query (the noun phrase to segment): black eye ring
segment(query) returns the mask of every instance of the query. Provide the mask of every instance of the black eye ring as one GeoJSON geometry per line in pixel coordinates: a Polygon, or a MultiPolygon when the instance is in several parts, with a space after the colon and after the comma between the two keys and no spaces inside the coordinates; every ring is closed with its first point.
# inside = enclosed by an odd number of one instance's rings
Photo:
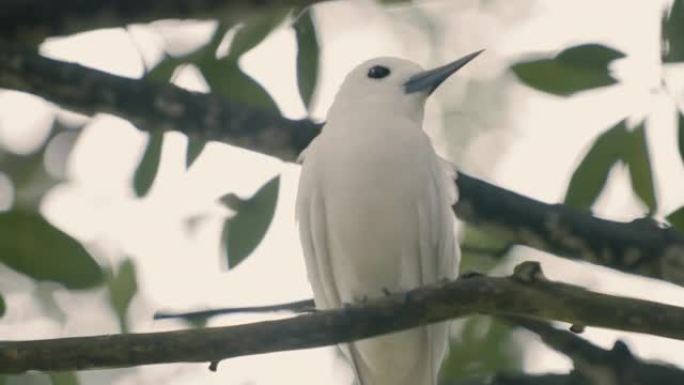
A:
{"type": "Polygon", "coordinates": [[[370,78],[376,79],[380,79],[385,77],[389,75],[391,71],[386,67],[379,65],[377,65],[370,68],[367,76],[370,78]]]}

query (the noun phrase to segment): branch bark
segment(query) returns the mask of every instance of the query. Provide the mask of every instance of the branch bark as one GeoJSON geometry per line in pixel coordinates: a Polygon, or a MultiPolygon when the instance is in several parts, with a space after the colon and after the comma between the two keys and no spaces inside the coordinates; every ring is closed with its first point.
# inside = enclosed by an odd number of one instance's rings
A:
{"type": "Polygon", "coordinates": [[[568,356],[573,362],[577,374],[585,379],[583,383],[588,385],[617,384],[645,385],[656,384],[679,384],[684,383],[684,371],[674,366],[664,364],[647,362],[641,360],[632,354],[626,344],[620,340],[616,341],[611,350],[603,349],[576,335],[567,331],[557,329],[546,323],[525,319],[516,319],[511,322],[538,335],[546,345],[568,356]]]}
{"type": "Polygon", "coordinates": [[[8,40],[16,40],[36,44],[48,37],[104,28],[124,27],[133,23],[143,23],[163,19],[230,19],[237,20],[253,14],[282,8],[306,6],[322,0],[245,0],[235,1],[213,0],[167,0],[163,1],[147,0],[121,0],[117,1],[99,0],[63,0],[58,2],[50,0],[5,0],[0,15],[0,36],[8,40]]]}
{"type": "Polygon", "coordinates": [[[213,362],[237,356],[307,348],[342,343],[474,313],[563,321],[581,325],[604,327],[651,334],[684,340],[684,308],[652,302],[596,293],[577,287],[547,280],[543,275],[538,263],[526,262],[519,265],[512,276],[499,278],[478,276],[437,284],[339,309],[319,312],[282,320],[261,322],[236,326],[143,334],[129,334],[28,341],[0,341],[0,373],[19,373],[29,370],[58,371],[118,367],[171,362],[213,362]]]}
{"type": "MultiPolygon", "coordinates": [[[[49,59],[21,48],[0,45],[0,87],[33,93],[64,107],[88,114],[108,112],[122,116],[146,131],[177,130],[190,136],[219,141],[271,155],[286,161],[293,161],[318,133],[321,125],[307,120],[289,120],[265,110],[242,105],[213,95],[189,92],[169,84],[156,84],[146,81],[121,77],[75,64],[49,59]]],[[[684,235],[670,228],[663,228],[647,220],[620,222],[601,219],[569,207],[544,203],[521,195],[459,172],[456,182],[461,198],[453,208],[459,218],[513,242],[562,256],[586,261],[626,272],[664,280],[684,286],[684,235]]]]}

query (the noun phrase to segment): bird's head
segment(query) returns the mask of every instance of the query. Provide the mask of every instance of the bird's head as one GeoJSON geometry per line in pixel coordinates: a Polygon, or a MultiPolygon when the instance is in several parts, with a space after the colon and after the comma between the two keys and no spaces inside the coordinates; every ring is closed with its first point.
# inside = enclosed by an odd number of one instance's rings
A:
{"type": "Polygon", "coordinates": [[[330,113],[345,115],[353,113],[378,113],[382,111],[392,114],[406,114],[412,118],[422,119],[422,113],[426,99],[442,82],[482,52],[477,51],[445,65],[425,71],[417,64],[407,60],[393,57],[382,57],[369,60],[359,65],[347,75],[337,94],[330,113]]]}

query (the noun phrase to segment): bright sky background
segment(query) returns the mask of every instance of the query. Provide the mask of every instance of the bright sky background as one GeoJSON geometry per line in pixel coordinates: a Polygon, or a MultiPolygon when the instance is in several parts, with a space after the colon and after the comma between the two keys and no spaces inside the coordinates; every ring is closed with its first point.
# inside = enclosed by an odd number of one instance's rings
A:
{"type": "MultiPolygon", "coordinates": [[[[445,148],[439,110],[444,97],[467,99],[463,78],[485,81],[502,76],[509,60],[534,52],[556,51],[574,43],[591,42],[607,43],[629,55],[613,66],[623,85],[566,98],[549,97],[506,79],[509,112],[503,125],[471,140],[464,153],[445,152],[464,169],[477,176],[549,203],[560,201],[579,157],[599,132],[626,116],[651,116],[649,134],[661,217],[684,204],[684,182],[684,169],[676,152],[673,109],[667,96],[649,92],[659,81],[659,22],[663,1],[526,1],[513,3],[502,0],[494,3],[495,13],[478,11],[477,1],[427,2],[420,8],[443,28],[437,50],[428,50],[428,36],[420,30],[416,17],[403,9],[388,11],[364,0],[317,7],[323,62],[314,116],[322,120],[344,75],[357,64],[370,57],[389,55],[408,57],[428,67],[484,47],[488,51],[443,86],[430,103],[426,129],[434,135],[436,147],[445,148]]],[[[152,321],[153,312],[160,309],[188,310],[207,307],[268,304],[311,297],[293,219],[298,167],[223,144],[211,143],[187,174],[183,169],[184,137],[176,133],[167,134],[161,171],[148,198],[135,200],[130,181],[147,136],[120,118],[98,114],[88,124],[68,162],[66,173],[71,181],[50,191],[41,209],[51,222],[94,248],[98,256],[112,264],[131,255],[135,260],[141,289],[129,312],[133,331],[151,331],[184,327],[181,323],[152,321]],[[275,173],[283,173],[277,214],[265,241],[248,260],[228,274],[217,249],[224,212],[213,201],[228,191],[249,195],[275,173]],[[209,213],[188,239],[183,218],[209,213]]],[[[0,320],[0,339],[38,338],[118,332],[118,327],[103,290],[73,294],[44,283],[35,288],[29,280],[0,266],[0,275],[13,278],[0,284],[9,306],[7,315],[0,320]],[[55,291],[55,300],[68,315],[66,324],[41,316],[43,311],[31,298],[33,289],[45,292],[55,291]]],[[[297,376],[297,384],[347,384],[351,379],[343,364],[335,360],[332,347],[312,350],[239,358],[222,362],[217,373],[208,372],[205,365],[167,365],[121,370],[114,384],[160,383],[173,384],[268,384],[297,376]]],[[[184,51],[204,41],[214,24],[162,22],[151,25],[92,32],[46,42],[40,49],[48,56],[74,61],[120,75],[138,77],[161,57],[166,41],[175,41],[174,52],[184,51]]],[[[538,259],[549,277],[588,286],[598,290],[684,305],[681,288],[550,257],[530,249],[519,248],[516,260],[538,259]]],[[[298,118],[306,115],[296,90],[294,34],[282,27],[242,60],[245,69],[268,88],[285,115],[298,118]]],[[[0,142],[14,151],[26,154],[40,144],[54,107],[39,99],[12,91],[0,93],[0,142]]],[[[584,335],[607,347],[618,337],[625,338],[637,355],[684,364],[684,342],[589,328],[584,335]]],[[[600,216],[629,220],[644,213],[631,192],[626,171],[616,168],[597,208],[600,216]]],[[[526,370],[543,372],[569,369],[569,361],[533,341],[525,355],[526,370]]],[[[175,83],[197,91],[207,88],[191,67],[178,72],[175,83]]],[[[79,373],[84,384],[110,383],[112,371],[79,373]]],[[[265,318],[264,314],[220,318],[213,324],[230,324],[265,318]]],[[[495,114],[484,101],[472,121],[495,114]]],[[[8,196],[7,182],[0,178],[0,200],[8,196]]],[[[497,267],[496,273],[507,274],[514,264],[497,267]]],[[[448,127],[448,136],[458,138],[459,127],[448,127]]],[[[84,119],[72,114],[60,113],[67,119],[84,119]]],[[[521,332],[518,337],[534,340],[521,332]]]]}

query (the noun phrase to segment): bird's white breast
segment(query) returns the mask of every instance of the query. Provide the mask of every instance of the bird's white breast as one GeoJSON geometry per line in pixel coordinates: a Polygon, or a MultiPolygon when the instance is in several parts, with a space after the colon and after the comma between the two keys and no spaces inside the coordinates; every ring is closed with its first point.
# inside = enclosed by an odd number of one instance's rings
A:
{"type": "Polygon", "coordinates": [[[308,155],[303,172],[312,173],[311,180],[324,202],[331,265],[341,302],[352,302],[365,296],[374,297],[385,291],[402,291],[421,285],[419,250],[420,244],[417,217],[420,203],[435,198],[431,191],[434,162],[434,154],[428,139],[416,122],[405,119],[396,119],[375,124],[367,117],[349,118],[343,127],[334,122],[326,126],[308,155]]]}

